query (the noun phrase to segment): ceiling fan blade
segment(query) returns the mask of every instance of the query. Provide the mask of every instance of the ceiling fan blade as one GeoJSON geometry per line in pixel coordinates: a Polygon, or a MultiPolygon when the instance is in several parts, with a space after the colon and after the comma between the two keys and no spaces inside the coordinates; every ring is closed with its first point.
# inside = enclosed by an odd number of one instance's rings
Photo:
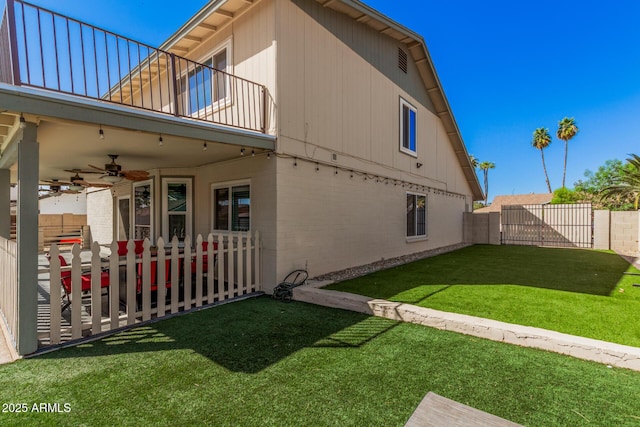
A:
{"type": "Polygon", "coordinates": [[[149,175],[149,173],[145,171],[141,170],[131,170],[127,171],[122,171],[121,174],[123,176],[127,179],[133,181],[140,181],[148,179],[149,175]]]}
{"type": "Polygon", "coordinates": [[[94,165],[89,164],[88,166],[95,169],[101,173],[105,173],[107,171],[103,168],[101,168],[94,165]]]}
{"type": "MultiPolygon", "coordinates": [[[[96,174],[103,173],[103,171],[102,169],[98,170],[91,170],[75,169],[71,169],[69,170],[63,170],[66,172],[78,174],[82,173],[83,174],[96,174]]],[[[95,166],[88,165],[90,166],[95,168],[95,166]]]]}

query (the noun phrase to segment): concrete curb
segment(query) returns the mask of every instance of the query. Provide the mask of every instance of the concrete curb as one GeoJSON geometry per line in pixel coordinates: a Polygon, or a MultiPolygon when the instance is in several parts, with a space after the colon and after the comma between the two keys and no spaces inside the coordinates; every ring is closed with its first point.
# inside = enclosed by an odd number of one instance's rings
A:
{"type": "Polygon", "coordinates": [[[525,347],[536,348],[617,367],[640,371],[640,348],[576,336],[538,328],[513,324],[471,316],[446,312],[352,294],[306,286],[294,288],[294,300],[336,308],[344,309],[394,320],[413,323],[431,327],[525,347]]]}

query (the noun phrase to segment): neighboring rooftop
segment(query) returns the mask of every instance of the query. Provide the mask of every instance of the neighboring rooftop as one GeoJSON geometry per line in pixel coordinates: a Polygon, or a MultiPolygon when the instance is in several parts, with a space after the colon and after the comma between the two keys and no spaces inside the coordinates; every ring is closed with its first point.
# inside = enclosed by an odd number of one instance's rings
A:
{"type": "Polygon", "coordinates": [[[508,195],[496,196],[491,205],[475,210],[474,213],[500,212],[503,205],[519,205],[542,204],[546,204],[550,203],[553,197],[553,193],[529,193],[531,194],[508,195]]]}

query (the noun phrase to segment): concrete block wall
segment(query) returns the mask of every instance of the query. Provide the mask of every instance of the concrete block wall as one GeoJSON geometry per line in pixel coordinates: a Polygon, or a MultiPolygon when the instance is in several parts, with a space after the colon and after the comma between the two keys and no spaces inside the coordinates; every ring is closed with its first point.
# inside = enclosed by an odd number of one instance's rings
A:
{"type": "Polygon", "coordinates": [[[500,212],[492,212],[488,213],[464,213],[464,233],[466,243],[500,245],[500,212]]]}
{"type": "Polygon", "coordinates": [[[610,249],[623,253],[636,254],[639,250],[639,211],[624,211],[620,212],[612,211],[611,214],[610,239],[610,249]]]}

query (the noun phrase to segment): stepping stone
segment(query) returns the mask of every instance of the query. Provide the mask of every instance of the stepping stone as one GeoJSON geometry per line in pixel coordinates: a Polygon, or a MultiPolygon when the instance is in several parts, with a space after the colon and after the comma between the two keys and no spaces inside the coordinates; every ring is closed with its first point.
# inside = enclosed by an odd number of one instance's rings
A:
{"type": "Polygon", "coordinates": [[[429,391],[422,400],[405,425],[405,427],[516,427],[521,425],[446,398],[429,391]]]}

